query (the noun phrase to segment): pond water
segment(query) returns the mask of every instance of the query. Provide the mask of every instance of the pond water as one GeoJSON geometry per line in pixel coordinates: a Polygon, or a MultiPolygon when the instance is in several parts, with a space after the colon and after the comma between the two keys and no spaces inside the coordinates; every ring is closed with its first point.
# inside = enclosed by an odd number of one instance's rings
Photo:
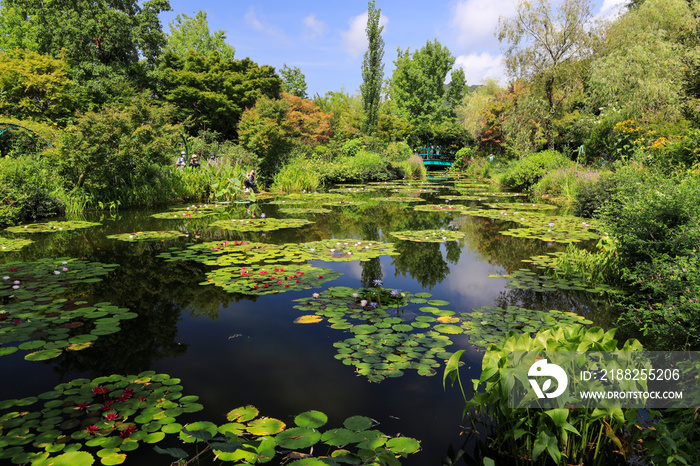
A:
{"type": "MultiPolygon", "coordinates": [[[[528,223],[534,234],[513,236],[506,231],[519,227],[538,211],[553,234],[550,220],[561,212],[526,204],[525,198],[487,192],[489,188],[465,181],[444,178],[425,182],[339,187],[345,197],[300,196],[259,199],[256,206],[236,204],[207,216],[177,214],[178,218],[156,218],[151,215],[168,210],[133,210],[80,217],[101,225],[74,230],[27,234],[2,231],[3,238],[28,238],[35,241],[17,251],[0,254],[1,263],[36,261],[45,257],[115,264],[99,281],[71,285],[56,292],[70,301],[107,302],[138,315],[118,322],[121,330],[99,335],[88,347],[39,361],[24,360],[31,349],[1,356],[0,400],[37,396],[73,379],[155,371],[179,379],[183,395],[197,395],[204,409],[177,419],[183,423],[202,419],[223,425],[227,411],[250,403],[263,414],[291,424],[296,414],[315,409],[328,414],[328,427],[339,427],[348,416],[365,415],[379,423],[375,428],[389,435],[400,434],[418,439],[423,450],[404,459],[402,464],[437,465],[450,449],[473,448],[475,440],[462,434],[463,401],[457,387],[442,388],[443,361],[455,350],[466,349],[461,375],[467,389],[479,375],[484,344],[504,338],[502,326],[483,327],[480,335],[466,333],[468,314],[512,306],[537,311],[572,311],[604,327],[609,327],[600,292],[590,293],[575,285],[564,288],[532,285],[507,275],[525,267],[538,270],[521,260],[562,250],[576,232],[550,238],[528,223]],[[269,294],[240,281],[243,266],[251,273],[296,274],[303,262],[328,271],[308,271],[299,284],[284,278],[291,286],[269,294]],[[257,222],[296,218],[312,221],[298,228],[246,231],[210,225],[217,220],[223,225],[254,216],[257,222]],[[390,233],[426,230],[454,231],[459,238],[427,242],[399,239],[390,233]],[[120,241],[107,235],[168,230],[187,235],[148,241],[120,241]],[[389,349],[365,344],[374,333],[400,335],[389,349]],[[330,240],[330,245],[278,251],[270,246],[330,240]],[[386,249],[365,260],[328,261],[371,251],[386,242],[386,249]],[[348,310],[325,309],[335,287],[351,287],[336,292],[348,310]],[[226,251],[226,246],[240,242],[256,244],[256,254],[226,251]],[[417,337],[416,352],[395,350],[408,334],[417,337]],[[474,211],[490,208],[493,213],[528,212],[525,217],[488,215],[474,211]],[[299,316],[317,314],[323,320],[308,324],[294,323],[299,316]],[[287,208],[318,209],[325,203],[326,213],[305,213],[287,208]],[[372,299],[385,313],[372,315],[372,299]],[[391,302],[393,289],[407,297],[391,302]],[[422,205],[442,206],[422,211],[416,208],[422,205]],[[402,358],[385,359],[392,352],[402,358]]],[[[154,453],[150,444],[128,453],[125,464],[170,464],[171,458],[154,453]]],[[[526,332],[541,328],[542,320],[524,321],[518,328],[526,332]]],[[[175,434],[158,443],[162,447],[182,447],[175,434]]],[[[0,300],[4,307],[20,299],[6,289],[0,300]]]]}

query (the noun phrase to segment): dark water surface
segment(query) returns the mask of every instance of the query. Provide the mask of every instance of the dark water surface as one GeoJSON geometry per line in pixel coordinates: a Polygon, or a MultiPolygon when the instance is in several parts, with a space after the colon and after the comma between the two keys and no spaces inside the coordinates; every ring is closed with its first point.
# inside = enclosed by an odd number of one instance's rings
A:
{"type": "MultiPolygon", "coordinates": [[[[402,434],[421,440],[423,450],[403,462],[415,465],[438,465],[451,447],[461,449],[467,437],[461,433],[463,401],[456,387],[442,390],[442,366],[433,377],[419,376],[415,370],[407,370],[403,376],[372,383],[336,358],[334,343],[351,337],[349,330],[335,330],[326,321],[305,326],[292,323],[302,312],[293,308],[295,301],[332,286],[361,287],[381,278],[384,287],[415,293],[428,290],[435,299],[449,301],[448,311],[467,312],[481,307],[514,305],[537,310],[577,311],[600,323],[595,308],[573,293],[506,289],[506,279],[487,277],[523,268],[522,258],[564,249],[562,245],[500,235],[511,224],[457,214],[415,212],[410,206],[376,202],[366,207],[332,207],[332,213],[296,216],[316,221],[307,227],[262,233],[223,232],[206,228],[207,220],[159,220],[149,216],[156,211],[134,210],[84,216],[86,220],[100,221],[102,226],[77,231],[27,235],[36,242],[15,253],[2,253],[1,262],[26,261],[44,257],[67,257],[120,265],[101,282],[84,286],[79,292],[89,301],[107,301],[137,313],[140,317],[122,322],[119,333],[101,336],[91,348],[76,352],[65,352],[58,358],[43,362],[24,361],[24,351],[0,358],[0,400],[38,395],[74,378],[138,373],[149,369],[181,379],[184,395],[198,395],[205,410],[178,418],[179,423],[203,419],[222,425],[229,410],[252,403],[262,414],[292,424],[295,415],[308,410],[321,410],[329,416],[328,428],[340,427],[345,418],[355,415],[369,416],[380,424],[375,428],[390,435],[402,434]],[[208,267],[191,261],[167,262],[156,255],[171,248],[185,248],[187,243],[227,238],[279,243],[315,241],[330,238],[348,238],[395,243],[400,256],[385,256],[369,262],[313,262],[344,273],[339,279],[325,283],[323,288],[254,297],[230,294],[212,285],[202,286],[208,267]],[[467,234],[463,240],[441,244],[400,241],[386,234],[390,231],[452,227],[467,234]],[[109,239],[105,235],[150,230],[186,230],[190,237],[162,242],[130,243],[109,239]]],[[[448,351],[466,350],[461,375],[467,389],[471,378],[479,378],[482,353],[470,345],[466,335],[449,335],[455,344],[448,351]]],[[[151,444],[127,454],[126,464],[169,464],[171,458],[153,453],[151,444]]],[[[449,187],[433,188],[434,193],[415,194],[430,203],[445,202],[434,195],[454,192],[449,187]]],[[[260,200],[259,205],[268,218],[285,217],[276,206],[260,200]]],[[[174,434],[157,444],[162,447],[182,446],[174,434]]]]}

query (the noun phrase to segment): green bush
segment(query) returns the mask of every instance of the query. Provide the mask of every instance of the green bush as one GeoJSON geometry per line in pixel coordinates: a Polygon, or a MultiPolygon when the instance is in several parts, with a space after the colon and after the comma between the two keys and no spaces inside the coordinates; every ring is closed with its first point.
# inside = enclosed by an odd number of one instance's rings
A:
{"type": "Polygon", "coordinates": [[[404,174],[403,178],[407,179],[416,180],[425,180],[427,175],[427,169],[424,164],[421,158],[417,155],[413,155],[407,160],[398,164],[404,174]]]}
{"type": "Polygon", "coordinates": [[[489,178],[491,170],[491,165],[486,158],[480,157],[475,159],[465,168],[464,173],[467,176],[475,178],[481,180],[489,178]]]}
{"type": "Polygon", "coordinates": [[[476,156],[477,147],[463,147],[456,152],[454,161],[450,169],[453,170],[463,170],[467,168],[474,160],[476,156]]]}
{"type": "Polygon", "coordinates": [[[616,190],[611,200],[602,207],[600,216],[605,224],[605,230],[615,240],[624,267],[631,267],[640,262],[651,262],[655,257],[685,255],[693,241],[687,237],[687,227],[696,226],[700,217],[700,184],[697,177],[688,177],[684,179],[668,178],[658,173],[633,167],[627,167],[616,172],[616,190]]]}
{"type": "Polygon", "coordinates": [[[582,184],[577,190],[573,205],[573,215],[586,218],[593,218],[601,208],[603,204],[611,199],[617,182],[612,172],[604,172],[598,176],[598,178],[589,183],[582,184]]]}
{"type": "Polygon", "coordinates": [[[404,142],[393,142],[388,144],[383,154],[386,160],[393,162],[404,162],[408,160],[413,156],[413,152],[409,146],[404,142]]]}
{"type": "Polygon", "coordinates": [[[356,155],[362,148],[362,142],[358,139],[352,139],[347,141],[342,145],[341,150],[341,154],[346,157],[352,157],[356,155]]]}
{"type": "Polygon", "coordinates": [[[526,190],[530,188],[546,174],[550,171],[573,164],[570,160],[560,153],[556,151],[543,151],[526,157],[511,164],[502,176],[501,181],[507,188],[518,190],[526,190]]]}
{"type": "Polygon", "coordinates": [[[553,198],[564,204],[573,204],[577,197],[578,192],[585,186],[597,183],[600,176],[599,172],[583,167],[568,166],[547,172],[531,189],[534,195],[542,197],[548,197],[553,198]]]}
{"type": "Polygon", "coordinates": [[[0,157],[0,226],[11,225],[44,217],[57,215],[65,212],[65,204],[62,199],[62,190],[56,176],[47,169],[43,161],[30,157],[11,158],[7,157],[0,157]]]}

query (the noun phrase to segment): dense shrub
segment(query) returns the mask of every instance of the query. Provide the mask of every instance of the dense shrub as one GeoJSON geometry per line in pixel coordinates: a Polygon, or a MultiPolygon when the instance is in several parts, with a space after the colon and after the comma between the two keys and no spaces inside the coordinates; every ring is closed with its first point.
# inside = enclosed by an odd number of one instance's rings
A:
{"type": "Polygon", "coordinates": [[[465,175],[478,179],[485,179],[489,178],[491,170],[491,165],[486,158],[480,157],[475,159],[468,165],[464,171],[465,175]]]}
{"type": "Polygon", "coordinates": [[[511,164],[501,178],[501,183],[509,188],[519,190],[527,190],[543,177],[547,172],[572,164],[570,160],[557,151],[543,151],[526,157],[511,164]]]}
{"type": "Polygon", "coordinates": [[[56,176],[49,171],[41,160],[28,157],[15,158],[0,158],[0,226],[10,225],[62,213],[66,208],[61,198],[62,192],[56,176]]]}
{"type": "Polygon", "coordinates": [[[451,167],[452,170],[463,170],[469,166],[476,156],[476,147],[463,147],[456,152],[454,161],[451,167]]]}
{"type": "Polygon", "coordinates": [[[341,154],[346,157],[352,157],[356,155],[362,148],[362,142],[358,139],[352,139],[347,141],[342,145],[341,150],[341,154]]]}
{"type": "Polygon", "coordinates": [[[532,193],[538,196],[545,196],[553,198],[565,204],[573,204],[577,197],[578,192],[585,186],[591,185],[596,183],[600,177],[599,173],[588,168],[582,167],[569,166],[547,172],[536,184],[532,186],[532,193]]]}
{"type": "Polygon", "coordinates": [[[403,172],[403,178],[407,179],[416,180],[425,180],[427,175],[427,170],[421,158],[417,155],[413,155],[407,160],[398,164],[403,172]]]}
{"type": "Polygon", "coordinates": [[[611,172],[604,172],[599,175],[597,179],[579,186],[573,204],[573,214],[580,217],[591,218],[595,216],[603,204],[611,199],[616,184],[616,180],[611,172]]]}
{"type": "Polygon", "coordinates": [[[181,125],[170,125],[173,108],[168,106],[159,107],[149,101],[146,96],[141,96],[125,106],[105,108],[99,113],[89,112],[80,116],[74,126],[68,128],[58,149],[52,153],[52,161],[65,181],[68,189],[82,188],[97,200],[106,202],[119,200],[119,193],[154,183],[154,176],[160,173],[151,166],[174,164],[176,143],[182,131],[181,125]]]}
{"type": "Polygon", "coordinates": [[[409,160],[413,156],[413,152],[409,146],[404,142],[392,142],[387,145],[386,149],[384,149],[383,154],[386,160],[393,162],[403,162],[409,160]]]}
{"type": "Polygon", "coordinates": [[[601,217],[605,224],[605,229],[615,240],[624,265],[632,266],[640,261],[649,263],[655,257],[685,255],[690,244],[687,227],[696,226],[700,215],[700,185],[696,177],[680,180],[667,178],[652,172],[627,169],[616,172],[617,186],[611,201],[606,203],[601,210],[601,217]]]}

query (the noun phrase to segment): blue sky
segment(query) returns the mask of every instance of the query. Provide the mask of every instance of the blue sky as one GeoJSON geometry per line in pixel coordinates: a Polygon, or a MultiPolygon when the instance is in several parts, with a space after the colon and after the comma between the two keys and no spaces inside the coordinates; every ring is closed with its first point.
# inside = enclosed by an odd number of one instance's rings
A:
{"type": "MultiPolygon", "coordinates": [[[[306,76],[309,96],[343,89],[352,94],[360,91],[362,58],[367,46],[365,31],[367,13],[367,1],[302,0],[298,1],[267,0],[257,1],[235,0],[170,0],[173,11],[160,15],[164,29],[168,31],[168,24],[178,13],[193,16],[200,9],[207,12],[210,30],[226,30],[227,42],[236,49],[236,58],[250,57],[259,64],[267,64],[279,68],[284,64],[299,67],[306,76]]],[[[385,77],[390,76],[398,48],[416,50],[428,41],[437,38],[443,46],[447,46],[456,58],[456,65],[464,68],[468,85],[479,84],[485,78],[496,78],[504,85],[507,81],[501,61],[501,47],[494,35],[499,15],[511,16],[515,8],[514,0],[376,0],[376,7],[381,9],[380,23],[384,25],[383,37],[385,42],[384,67],[385,77]]],[[[626,0],[593,0],[593,14],[600,15],[611,12],[626,0]]]]}

